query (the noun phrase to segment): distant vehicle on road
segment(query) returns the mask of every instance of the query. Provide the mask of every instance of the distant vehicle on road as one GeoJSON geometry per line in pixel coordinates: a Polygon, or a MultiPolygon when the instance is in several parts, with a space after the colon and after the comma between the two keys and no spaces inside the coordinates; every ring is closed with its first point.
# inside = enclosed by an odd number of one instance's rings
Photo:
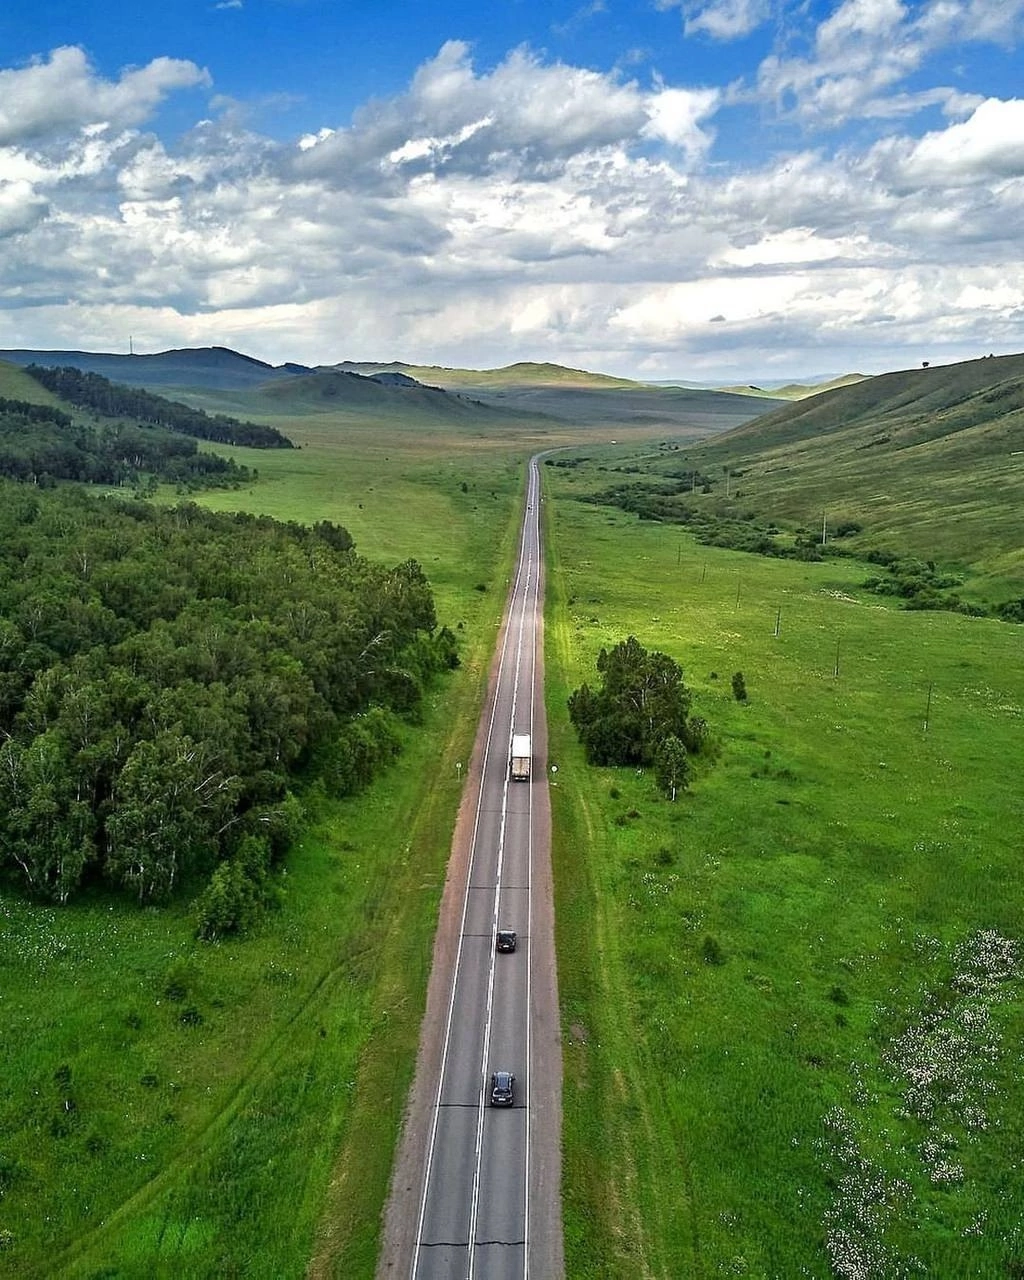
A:
{"type": "Polygon", "coordinates": [[[517,945],[517,934],[514,930],[506,929],[498,929],[496,936],[496,950],[499,952],[508,953],[515,952],[517,945]]]}
{"type": "Polygon", "coordinates": [[[501,1070],[493,1073],[491,1077],[491,1091],[490,1102],[492,1106],[512,1106],[514,1102],[514,1092],[515,1078],[514,1074],[508,1071],[501,1070]]]}
{"type": "Polygon", "coordinates": [[[525,734],[516,734],[512,736],[510,773],[512,780],[530,780],[532,753],[530,736],[525,734]]]}

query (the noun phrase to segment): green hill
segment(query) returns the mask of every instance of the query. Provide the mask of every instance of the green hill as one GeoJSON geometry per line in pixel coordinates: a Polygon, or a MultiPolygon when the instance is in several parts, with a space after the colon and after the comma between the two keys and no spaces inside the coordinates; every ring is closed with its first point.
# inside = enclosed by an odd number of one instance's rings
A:
{"type": "Polygon", "coordinates": [[[336,369],[367,376],[403,373],[425,384],[468,396],[482,403],[521,415],[554,417],[568,423],[624,433],[631,427],[654,428],[672,434],[703,436],[725,431],[767,411],[771,406],[765,395],[644,383],[546,363],[521,362],[493,370],[452,369],[433,366],[415,366],[395,362],[390,364],[346,363],[336,369]]]}
{"type": "Polygon", "coordinates": [[[897,448],[918,440],[958,432],[970,426],[990,424],[1022,406],[1020,389],[1024,379],[1024,354],[983,359],[942,367],[901,371],[870,378],[814,397],[796,405],[778,409],[732,435],[731,440],[754,440],[757,447],[813,440],[825,435],[855,433],[850,442],[856,447],[886,434],[897,448]]]}
{"type": "Polygon", "coordinates": [[[67,351],[0,351],[14,365],[71,366],[125,384],[164,392],[208,412],[269,419],[338,413],[354,422],[388,421],[410,428],[464,423],[482,427],[557,418],[561,423],[616,436],[633,429],[702,437],[727,430],[771,409],[772,400],[765,396],[677,386],[658,386],[543,362],[522,362],[491,370],[457,369],[392,362],[346,362],[314,369],[295,364],[271,365],[223,347],[174,350],[143,356],[67,351]]]}
{"type": "Polygon", "coordinates": [[[45,404],[53,407],[68,408],[59,399],[23,370],[19,365],[0,359],[0,397],[11,400],[19,400],[35,404],[45,404]]]}
{"type": "MultiPolygon", "coordinates": [[[[244,395],[244,402],[254,414],[264,416],[326,414],[401,421],[411,427],[432,423],[508,423],[513,416],[521,416],[436,387],[426,386],[407,378],[395,380],[382,375],[381,379],[339,370],[323,370],[270,382],[244,395]]],[[[234,403],[243,403],[243,396],[235,396],[234,403]]]]}
{"type": "Polygon", "coordinates": [[[1021,512],[1024,508],[1024,354],[878,376],[777,409],[712,440],[646,461],[647,483],[660,484],[665,500],[720,519],[811,531],[847,529],[842,545],[862,553],[890,551],[963,570],[972,580],[974,598],[996,602],[1024,591],[1024,541],[1021,537],[1021,512]],[[673,476],[677,497],[666,492],[673,476]]]}
{"type": "Polygon", "coordinates": [[[387,372],[401,372],[423,383],[454,390],[536,387],[635,388],[644,385],[632,380],[570,368],[548,362],[519,362],[496,369],[484,370],[411,365],[400,362],[380,364],[361,362],[342,362],[331,368],[366,376],[387,372]]]}
{"type": "Polygon", "coordinates": [[[783,400],[799,400],[841,387],[851,385],[866,380],[866,375],[851,373],[819,383],[804,383],[794,382],[775,387],[763,388],[755,385],[725,387],[720,390],[747,395],[754,395],[783,400]]]}

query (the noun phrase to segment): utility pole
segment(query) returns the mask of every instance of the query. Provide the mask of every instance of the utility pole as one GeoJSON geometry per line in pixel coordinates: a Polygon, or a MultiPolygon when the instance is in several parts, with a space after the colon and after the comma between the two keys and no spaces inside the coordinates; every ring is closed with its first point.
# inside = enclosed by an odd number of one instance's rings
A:
{"type": "Polygon", "coordinates": [[[775,623],[774,635],[776,638],[780,635],[781,613],[781,607],[779,607],[777,611],[777,615],[775,623]]]}
{"type": "Polygon", "coordinates": [[[927,697],[925,718],[924,723],[924,731],[927,732],[929,728],[930,716],[930,709],[931,705],[933,684],[929,682],[927,697]]]}
{"type": "Polygon", "coordinates": [[[823,511],[821,542],[822,547],[826,545],[827,537],[827,513],[823,511]]]}

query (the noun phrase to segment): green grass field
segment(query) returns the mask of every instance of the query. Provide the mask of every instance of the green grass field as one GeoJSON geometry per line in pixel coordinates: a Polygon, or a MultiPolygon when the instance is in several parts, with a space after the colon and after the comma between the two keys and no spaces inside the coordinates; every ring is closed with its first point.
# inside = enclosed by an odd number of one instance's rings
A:
{"type": "Polygon", "coordinates": [[[565,1196],[568,1273],[571,1277],[1009,1275],[1024,1262],[1024,1176],[1020,1164],[1022,990],[1019,766],[1024,698],[1018,627],[956,616],[896,613],[857,588],[864,568],[848,561],[801,565],[697,546],[681,531],[574,501],[574,473],[548,468],[549,596],[548,701],[552,759],[559,764],[555,794],[557,926],[566,1056],[565,1196]],[[649,777],[585,766],[564,712],[567,693],[594,673],[597,652],[630,634],[680,660],[702,714],[721,740],[721,756],[675,805],[658,795],[649,777]],[[969,953],[980,936],[981,955],[1005,938],[1014,954],[1009,966],[969,953]],[[732,699],[730,676],[745,673],[748,704],[732,699]]]}

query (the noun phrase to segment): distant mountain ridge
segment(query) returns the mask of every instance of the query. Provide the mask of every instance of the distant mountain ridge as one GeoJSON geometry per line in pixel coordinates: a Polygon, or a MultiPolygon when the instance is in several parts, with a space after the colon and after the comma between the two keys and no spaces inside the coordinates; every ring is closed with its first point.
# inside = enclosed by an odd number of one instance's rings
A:
{"type": "Polygon", "coordinates": [[[765,396],[769,398],[792,400],[800,400],[842,387],[868,380],[869,376],[858,373],[851,373],[819,382],[791,382],[776,386],[770,385],[763,387],[751,385],[745,387],[737,386],[719,388],[723,390],[765,396]]]}
{"type": "Polygon", "coordinates": [[[158,387],[203,387],[212,389],[231,390],[257,386],[268,381],[313,372],[307,366],[291,363],[274,366],[224,347],[215,346],[206,348],[185,348],[144,355],[91,352],[72,350],[38,350],[22,349],[0,350],[0,359],[22,367],[32,364],[57,367],[68,366],[99,374],[111,380],[133,386],[158,387]]]}
{"type": "Polygon", "coordinates": [[[22,349],[0,351],[0,360],[19,365],[71,366],[125,384],[170,394],[207,408],[241,415],[338,412],[395,418],[403,414],[424,420],[467,420],[472,414],[531,420],[553,417],[569,423],[616,430],[637,427],[700,435],[720,433],[766,411],[772,401],[746,394],[653,385],[543,362],[522,362],[491,370],[452,369],[399,362],[348,362],[312,367],[295,363],[273,365],[224,347],[176,349],[149,355],[22,349]]]}
{"type": "Polygon", "coordinates": [[[447,389],[526,386],[537,387],[638,388],[647,385],[638,381],[566,367],[549,362],[520,362],[494,369],[485,370],[413,365],[398,361],[387,363],[345,361],[329,367],[366,376],[388,373],[401,373],[423,383],[434,383],[447,389]]]}

